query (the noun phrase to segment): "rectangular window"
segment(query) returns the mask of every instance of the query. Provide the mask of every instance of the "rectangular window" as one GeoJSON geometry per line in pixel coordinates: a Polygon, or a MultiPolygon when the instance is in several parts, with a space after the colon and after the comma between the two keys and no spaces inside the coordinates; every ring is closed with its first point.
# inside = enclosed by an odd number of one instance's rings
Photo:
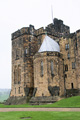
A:
{"type": "Polygon", "coordinates": [[[68,71],[68,65],[66,63],[65,67],[65,71],[68,71]]]}
{"type": "Polygon", "coordinates": [[[69,43],[65,45],[65,50],[69,50],[69,43]]]}
{"type": "Polygon", "coordinates": [[[70,54],[68,52],[68,59],[70,59],[70,54]]]}
{"type": "Polygon", "coordinates": [[[72,82],[71,85],[71,89],[75,88],[74,87],[72,82]]]}
{"type": "Polygon", "coordinates": [[[72,62],[72,69],[75,69],[75,62],[72,62]]]}

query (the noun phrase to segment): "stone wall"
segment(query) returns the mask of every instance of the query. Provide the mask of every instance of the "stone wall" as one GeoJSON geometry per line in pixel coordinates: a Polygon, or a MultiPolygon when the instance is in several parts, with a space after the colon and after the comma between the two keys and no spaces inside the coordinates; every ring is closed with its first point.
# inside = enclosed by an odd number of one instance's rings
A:
{"type": "Polygon", "coordinates": [[[36,52],[38,49],[37,42],[36,38],[34,34],[34,28],[35,27],[31,26],[28,28],[23,28],[12,34],[12,88],[10,97],[11,96],[24,96],[29,95],[27,96],[32,96],[34,84],[34,79],[33,75],[34,77],[33,66],[33,57],[36,52]]]}
{"type": "Polygon", "coordinates": [[[70,28],[68,26],[64,25],[62,20],[57,20],[59,19],[54,18],[53,22],[54,20],[54,22],[48,25],[45,30],[46,30],[48,34],[53,34],[51,35],[55,36],[59,38],[63,36],[66,36],[70,34],[70,28]]]}
{"type": "Polygon", "coordinates": [[[37,90],[35,94],[36,98],[38,96],[51,96],[51,91],[53,91],[53,95],[52,96],[60,95],[60,96],[64,95],[64,84],[63,69],[63,61],[61,57],[62,57],[59,53],[55,52],[44,52],[42,53],[37,53],[34,57],[34,81],[35,79],[34,83],[34,87],[38,89],[37,90]],[[42,72],[41,69],[41,62],[43,62],[43,74],[40,72],[42,72]],[[51,61],[53,65],[53,69],[52,67],[53,73],[51,70],[51,61]]]}
{"type": "Polygon", "coordinates": [[[77,80],[76,78],[77,85],[77,89],[78,88],[80,92],[80,30],[76,32],[77,38],[77,47],[76,60],[76,76],[77,80]]]}
{"type": "Polygon", "coordinates": [[[74,34],[71,39],[70,37],[68,38],[61,38],[59,43],[60,45],[60,51],[63,55],[64,63],[64,69],[65,83],[65,88],[68,89],[77,89],[78,87],[77,88],[78,84],[76,78],[76,68],[77,70],[76,65],[76,55],[77,51],[76,40],[76,35],[74,34]]]}

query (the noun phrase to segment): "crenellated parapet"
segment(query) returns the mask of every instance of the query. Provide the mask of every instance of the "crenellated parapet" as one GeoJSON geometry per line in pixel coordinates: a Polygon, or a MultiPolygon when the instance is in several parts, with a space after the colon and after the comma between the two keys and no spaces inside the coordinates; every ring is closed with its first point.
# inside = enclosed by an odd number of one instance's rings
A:
{"type": "Polygon", "coordinates": [[[46,28],[45,26],[45,30],[44,27],[38,28],[40,29],[35,29],[33,25],[29,25],[29,27],[24,27],[20,29],[13,33],[12,34],[12,40],[17,38],[21,36],[26,34],[27,35],[32,35],[37,37],[37,36],[41,35],[46,34],[58,37],[66,36],[70,34],[70,28],[68,26],[64,25],[62,20],[59,20],[55,18],[54,21],[54,25],[53,23],[49,24],[46,28]]]}
{"type": "Polygon", "coordinates": [[[28,26],[30,27],[24,27],[20,29],[13,33],[12,34],[12,40],[17,38],[23,35],[35,35],[35,31],[34,33],[35,29],[33,25],[28,26]]]}
{"type": "Polygon", "coordinates": [[[51,34],[58,37],[66,36],[70,34],[70,30],[69,26],[64,25],[62,20],[59,20],[55,18],[54,21],[54,23],[49,24],[46,28],[47,33],[50,34],[51,34]]]}

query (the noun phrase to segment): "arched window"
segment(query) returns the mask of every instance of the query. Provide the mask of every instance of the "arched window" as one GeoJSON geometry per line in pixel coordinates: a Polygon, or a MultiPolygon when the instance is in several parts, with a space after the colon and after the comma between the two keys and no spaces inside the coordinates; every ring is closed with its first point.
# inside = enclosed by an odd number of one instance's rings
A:
{"type": "Polygon", "coordinates": [[[53,68],[54,70],[53,65],[53,61],[51,61],[51,74],[53,77],[53,68]]]}
{"type": "Polygon", "coordinates": [[[43,61],[41,61],[41,78],[43,75],[43,61]]]}

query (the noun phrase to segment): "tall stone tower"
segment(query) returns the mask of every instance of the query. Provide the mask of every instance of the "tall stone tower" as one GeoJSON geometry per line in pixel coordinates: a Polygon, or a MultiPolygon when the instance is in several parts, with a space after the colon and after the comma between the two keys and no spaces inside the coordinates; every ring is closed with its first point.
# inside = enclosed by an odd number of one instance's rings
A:
{"type": "Polygon", "coordinates": [[[30,25],[29,27],[23,28],[19,30],[12,34],[12,89],[10,97],[11,96],[31,96],[33,92],[34,80],[33,75],[34,77],[33,68],[33,61],[32,59],[34,54],[36,53],[37,49],[37,45],[36,45],[37,43],[34,31],[34,26],[30,25]]]}

